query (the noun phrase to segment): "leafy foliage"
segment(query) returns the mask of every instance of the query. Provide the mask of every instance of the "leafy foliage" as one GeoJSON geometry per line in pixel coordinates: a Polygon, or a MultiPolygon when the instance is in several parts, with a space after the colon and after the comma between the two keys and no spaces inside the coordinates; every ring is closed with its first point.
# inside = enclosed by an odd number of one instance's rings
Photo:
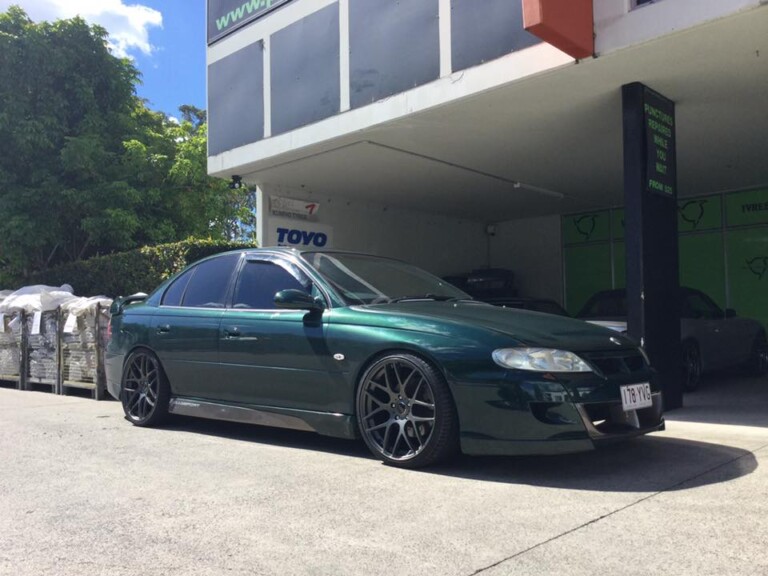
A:
{"type": "Polygon", "coordinates": [[[108,51],[106,31],[79,18],[34,24],[18,6],[0,14],[0,217],[0,283],[8,283],[56,265],[148,245],[178,241],[191,236],[227,240],[253,240],[254,197],[247,189],[231,190],[225,181],[207,177],[207,128],[205,111],[189,106],[180,107],[182,122],[175,121],[162,113],[149,110],[134,90],[141,76],[129,60],[116,58],[108,51]]]}
{"type": "Polygon", "coordinates": [[[91,296],[101,294],[113,297],[141,292],[148,293],[166,279],[180,271],[191,263],[205,257],[226,251],[255,247],[253,243],[230,241],[190,239],[184,241],[143,248],[127,252],[92,258],[88,260],[65,264],[33,275],[27,283],[57,286],[67,283],[73,287],[75,294],[91,296]]]}

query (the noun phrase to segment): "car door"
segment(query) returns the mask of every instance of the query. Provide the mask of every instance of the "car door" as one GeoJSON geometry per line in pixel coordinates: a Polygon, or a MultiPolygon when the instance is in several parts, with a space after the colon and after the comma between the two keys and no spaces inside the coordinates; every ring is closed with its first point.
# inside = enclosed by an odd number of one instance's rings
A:
{"type": "Polygon", "coordinates": [[[334,363],[326,342],[329,311],[281,310],[274,303],[275,293],[287,289],[296,289],[319,295],[308,276],[295,264],[279,256],[250,257],[243,263],[234,288],[231,306],[224,312],[219,335],[222,386],[220,398],[225,401],[258,405],[322,411],[329,407],[329,387],[333,381],[338,382],[338,372],[333,377],[334,363]]]}
{"type": "Polygon", "coordinates": [[[205,260],[189,269],[171,283],[163,295],[159,308],[152,321],[151,344],[162,364],[174,395],[208,399],[216,397],[219,378],[218,338],[221,319],[224,311],[235,270],[240,259],[241,254],[227,254],[209,260],[205,260]]]}
{"type": "Polygon", "coordinates": [[[732,336],[723,311],[706,295],[696,290],[687,289],[682,292],[681,325],[681,333],[683,340],[691,338],[696,340],[700,349],[702,366],[704,370],[711,370],[730,365],[733,361],[735,347],[731,340],[732,336]]]}

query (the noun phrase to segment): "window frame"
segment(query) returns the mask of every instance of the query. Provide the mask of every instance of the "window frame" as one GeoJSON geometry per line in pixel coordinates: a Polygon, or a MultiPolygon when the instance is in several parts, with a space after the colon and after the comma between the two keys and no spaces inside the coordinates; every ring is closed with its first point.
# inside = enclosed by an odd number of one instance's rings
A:
{"type": "Polygon", "coordinates": [[[211,257],[195,263],[181,272],[163,291],[162,296],[159,303],[159,307],[170,308],[197,309],[210,310],[221,310],[226,309],[231,301],[233,286],[233,279],[239,270],[244,254],[223,253],[219,255],[211,257]],[[222,259],[232,256],[238,256],[238,260],[232,268],[224,292],[223,305],[220,307],[192,306],[184,304],[190,284],[196,275],[202,265],[213,260],[222,259]],[[169,290],[187,274],[191,274],[180,297],[180,303],[177,305],[171,305],[165,304],[166,296],[169,290]]]}
{"type": "Polygon", "coordinates": [[[296,269],[307,278],[313,288],[318,292],[318,296],[323,298],[325,309],[329,309],[331,300],[323,284],[299,262],[276,254],[245,253],[239,265],[230,288],[229,298],[227,304],[227,310],[249,312],[254,311],[276,313],[291,312],[295,314],[296,310],[281,308],[234,308],[235,295],[241,281],[245,269],[249,263],[268,263],[276,265],[283,269],[300,283],[301,281],[291,268],[296,269]]]}

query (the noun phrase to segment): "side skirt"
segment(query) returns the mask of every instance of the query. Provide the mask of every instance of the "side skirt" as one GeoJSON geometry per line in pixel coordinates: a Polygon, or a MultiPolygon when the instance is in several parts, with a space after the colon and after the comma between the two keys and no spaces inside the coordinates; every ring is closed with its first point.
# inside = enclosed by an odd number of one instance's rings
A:
{"type": "Polygon", "coordinates": [[[173,397],[169,404],[169,412],[173,414],[242,423],[315,432],[323,435],[344,438],[356,438],[358,434],[354,418],[349,415],[335,413],[317,412],[282,408],[258,406],[238,406],[182,397],[173,397]]]}

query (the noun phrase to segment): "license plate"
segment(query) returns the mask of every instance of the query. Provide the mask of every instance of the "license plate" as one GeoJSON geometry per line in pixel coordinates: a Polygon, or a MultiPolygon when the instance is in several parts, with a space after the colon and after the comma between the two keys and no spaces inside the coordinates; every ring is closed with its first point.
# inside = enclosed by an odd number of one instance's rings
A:
{"type": "Polygon", "coordinates": [[[623,411],[628,411],[651,407],[653,403],[652,400],[650,385],[649,383],[641,383],[637,384],[625,385],[620,387],[622,402],[623,411]]]}

